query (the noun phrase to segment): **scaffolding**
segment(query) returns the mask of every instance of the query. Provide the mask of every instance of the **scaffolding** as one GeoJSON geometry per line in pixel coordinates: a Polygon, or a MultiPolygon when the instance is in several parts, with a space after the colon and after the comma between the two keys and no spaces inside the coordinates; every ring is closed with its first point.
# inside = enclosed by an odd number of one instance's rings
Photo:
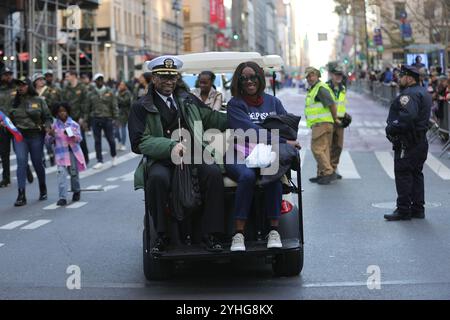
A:
{"type": "Polygon", "coordinates": [[[0,59],[5,65],[13,70],[16,76],[30,76],[37,72],[53,71],[60,79],[65,71],[72,70],[87,72],[97,72],[99,57],[99,42],[97,38],[96,13],[99,4],[99,0],[82,1],[60,0],[1,0],[0,5],[0,59]],[[80,40],[80,30],[68,30],[64,23],[66,9],[72,5],[78,5],[83,11],[83,22],[85,28],[93,30],[94,40],[80,40]],[[86,63],[83,66],[80,60],[86,63]]]}

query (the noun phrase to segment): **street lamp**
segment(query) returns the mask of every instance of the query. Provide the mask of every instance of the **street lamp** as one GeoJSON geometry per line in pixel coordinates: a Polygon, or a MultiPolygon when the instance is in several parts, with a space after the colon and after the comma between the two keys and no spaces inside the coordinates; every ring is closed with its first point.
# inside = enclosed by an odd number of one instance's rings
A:
{"type": "Polygon", "coordinates": [[[175,42],[176,48],[176,55],[180,54],[179,53],[179,39],[178,20],[179,14],[181,10],[181,5],[179,0],[173,0],[172,5],[172,9],[174,10],[175,14],[175,19],[176,37],[176,44],[175,42]]]}

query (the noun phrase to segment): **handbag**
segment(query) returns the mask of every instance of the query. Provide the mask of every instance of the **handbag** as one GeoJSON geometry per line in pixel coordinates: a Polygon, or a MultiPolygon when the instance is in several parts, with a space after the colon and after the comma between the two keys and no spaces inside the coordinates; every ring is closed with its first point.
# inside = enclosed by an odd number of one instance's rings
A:
{"type": "Polygon", "coordinates": [[[186,218],[186,214],[194,211],[202,205],[199,180],[198,175],[198,169],[193,165],[180,164],[176,166],[173,173],[172,182],[172,203],[173,207],[171,211],[174,218],[178,221],[182,221],[186,218]]]}

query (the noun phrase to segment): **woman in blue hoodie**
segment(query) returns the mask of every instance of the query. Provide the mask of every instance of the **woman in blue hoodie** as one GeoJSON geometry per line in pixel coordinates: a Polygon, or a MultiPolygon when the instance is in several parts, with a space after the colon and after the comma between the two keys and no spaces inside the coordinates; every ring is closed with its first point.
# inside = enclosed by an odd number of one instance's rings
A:
{"type": "MultiPolygon", "coordinates": [[[[250,129],[256,130],[259,143],[271,144],[271,134],[267,133],[268,141],[259,141],[259,130],[264,129],[261,125],[269,115],[282,115],[287,113],[279,99],[264,92],[266,85],[264,70],[257,64],[253,62],[245,62],[238,66],[233,77],[231,87],[233,97],[228,104],[227,111],[229,128],[235,130],[241,129],[245,132],[250,129]]],[[[235,148],[238,157],[234,157],[234,161],[227,160],[226,166],[227,174],[238,184],[235,201],[235,234],[232,240],[231,251],[245,251],[244,230],[251,208],[255,186],[258,176],[258,170],[249,168],[244,164],[238,164],[239,152],[244,159],[250,152],[248,144],[243,147],[244,151],[240,151],[242,146],[235,144],[235,148]]],[[[271,227],[268,237],[267,248],[282,248],[282,243],[278,231],[279,219],[281,215],[282,193],[282,184],[280,180],[264,186],[265,198],[265,208],[271,227]]],[[[298,141],[286,141],[280,137],[279,143],[288,143],[300,149],[298,141]]]]}

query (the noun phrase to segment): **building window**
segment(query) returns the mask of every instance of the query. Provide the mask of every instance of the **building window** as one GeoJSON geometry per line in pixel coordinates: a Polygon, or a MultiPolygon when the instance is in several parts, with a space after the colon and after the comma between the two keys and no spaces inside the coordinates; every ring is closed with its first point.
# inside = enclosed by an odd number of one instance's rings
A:
{"type": "Polygon", "coordinates": [[[183,9],[184,21],[185,23],[189,23],[190,21],[190,7],[186,6],[183,9]]]}
{"type": "Polygon", "coordinates": [[[429,0],[424,3],[424,15],[426,19],[434,19],[435,17],[436,2],[433,0],[429,0]]]}
{"type": "Polygon", "coordinates": [[[191,35],[190,33],[186,33],[184,36],[184,51],[187,52],[191,52],[192,50],[192,42],[191,35]]]}
{"type": "Polygon", "coordinates": [[[406,6],[405,2],[397,2],[394,4],[395,8],[395,18],[396,20],[400,20],[402,17],[405,12],[406,14],[406,6]]]}

